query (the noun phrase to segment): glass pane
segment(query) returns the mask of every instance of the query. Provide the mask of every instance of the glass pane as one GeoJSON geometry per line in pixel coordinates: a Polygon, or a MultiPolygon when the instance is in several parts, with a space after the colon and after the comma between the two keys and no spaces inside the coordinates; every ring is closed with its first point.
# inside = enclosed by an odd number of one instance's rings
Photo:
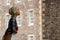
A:
{"type": "Polygon", "coordinates": [[[33,36],[30,36],[30,40],[33,40],[33,36]]]}
{"type": "Polygon", "coordinates": [[[19,1],[21,0],[17,0],[19,1]]]}
{"type": "Polygon", "coordinates": [[[18,25],[20,25],[20,21],[21,21],[20,15],[18,16],[17,17],[17,21],[18,25]]]}
{"type": "Polygon", "coordinates": [[[16,40],[16,34],[12,34],[12,36],[11,40],[16,40]]]}
{"type": "Polygon", "coordinates": [[[29,23],[33,23],[33,11],[29,11],[29,23]]]}
{"type": "Polygon", "coordinates": [[[7,3],[10,3],[10,0],[7,0],[7,3]]]}
{"type": "Polygon", "coordinates": [[[8,23],[10,19],[10,15],[7,15],[6,18],[7,26],[8,28],[8,23]]]}

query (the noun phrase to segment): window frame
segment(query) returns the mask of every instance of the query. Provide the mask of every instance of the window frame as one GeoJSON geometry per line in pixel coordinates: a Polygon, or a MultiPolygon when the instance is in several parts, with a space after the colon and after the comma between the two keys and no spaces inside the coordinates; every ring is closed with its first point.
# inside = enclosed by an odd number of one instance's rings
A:
{"type": "Polygon", "coordinates": [[[12,34],[11,40],[16,40],[16,35],[14,34],[12,34]]]}
{"type": "Polygon", "coordinates": [[[21,1],[16,0],[15,1],[15,3],[20,3],[22,1],[20,0],[21,1]]]}
{"type": "Polygon", "coordinates": [[[30,37],[33,36],[33,40],[35,40],[35,36],[33,34],[29,34],[31,35],[28,35],[28,40],[30,40],[30,37]]]}
{"type": "Polygon", "coordinates": [[[20,18],[20,24],[18,24],[18,15],[16,19],[17,21],[17,25],[20,27],[22,24],[22,11],[20,11],[20,16],[19,14],[20,18]]]}
{"type": "Polygon", "coordinates": [[[1,15],[0,17],[0,28],[1,26],[1,15]]]}
{"type": "Polygon", "coordinates": [[[28,16],[29,21],[28,26],[33,26],[34,24],[34,10],[33,9],[29,9],[28,12],[28,16]],[[30,22],[31,18],[30,20],[30,13],[29,12],[32,11],[32,13],[33,21],[32,19],[33,23],[30,22]]]}
{"type": "Polygon", "coordinates": [[[31,1],[33,0],[29,0],[27,1],[31,1]]]}
{"type": "Polygon", "coordinates": [[[5,18],[6,19],[5,21],[7,28],[8,26],[8,24],[9,20],[7,23],[7,15],[10,15],[10,19],[11,17],[12,16],[8,13],[6,13],[5,18]]]}
{"type": "Polygon", "coordinates": [[[21,19],[21,16],[19,15],[19,16],[18,15],[16,19],[17,19],[17,24],[18,26],[21,26],[21,20],[20,19],[21,19]],[[20,22],[20,24],[18,23],[18,20],[20,20],[19,22],[20,22]],[[18,18],[20,16],[20,18],[18,18]]]}
{"type": "Polygon", "coordinates": [[[8,5],[10,5],[11,0],[7,0],[6,3],[8,5]],[[9,1],[9,2],[8,3],[8,1],[9,1]]]}
{"type": "Polygon", "coordinates": [[[17,2],[20,2],[22,0],[17,0],[17,2]]]}

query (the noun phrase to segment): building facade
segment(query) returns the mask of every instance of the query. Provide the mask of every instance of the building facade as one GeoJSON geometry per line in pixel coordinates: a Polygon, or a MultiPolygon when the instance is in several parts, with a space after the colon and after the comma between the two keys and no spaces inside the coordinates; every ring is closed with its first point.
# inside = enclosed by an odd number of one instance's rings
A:
{"type": "Polygon", "coordinates": [[[20,10],[20,14],[21,13],[17,18],[18,30],[19,28],[17,35],[16,33],[16,38],[15,36],[16,40],[40,40],[40,34],[39,33],[40,29],[39,31],[40,27],[40,20],[39,7],[39,0],[0,0],[0,40],[2,40],[2,38],[5,32],[8,27],[8,22],[11,16],[10,14],[9,16],[9,8],[15,4],[17,5],[15,6],[18,6],[20,10]]]}

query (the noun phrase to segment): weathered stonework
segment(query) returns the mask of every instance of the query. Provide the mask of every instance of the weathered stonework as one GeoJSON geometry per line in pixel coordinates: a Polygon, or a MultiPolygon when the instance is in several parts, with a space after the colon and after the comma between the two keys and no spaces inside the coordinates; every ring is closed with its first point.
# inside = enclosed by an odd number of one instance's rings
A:
{"type": "Polygon", "coordinates": [[[60,0],[46,0],[42,3],[45,3],[45,11],[43,11],[43,14],[45,14],[45,18],[44,16],[45,22],[42,24],[45,24],[45,27],[43,27],[44,32],[42,33],[46,36],[42,38],[45,40],[60,40],[60,0]]]}

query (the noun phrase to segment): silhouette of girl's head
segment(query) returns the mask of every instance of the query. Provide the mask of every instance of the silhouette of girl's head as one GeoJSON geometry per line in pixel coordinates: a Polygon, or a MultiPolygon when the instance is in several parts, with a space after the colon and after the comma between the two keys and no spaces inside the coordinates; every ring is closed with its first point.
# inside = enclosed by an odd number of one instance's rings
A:
{"type": "Polygon", "coordinates": [[[9,10],[9,14],[12,15],[20,15],[20,11],[18,7],[14,6],[12,6],[9,10]]]}

